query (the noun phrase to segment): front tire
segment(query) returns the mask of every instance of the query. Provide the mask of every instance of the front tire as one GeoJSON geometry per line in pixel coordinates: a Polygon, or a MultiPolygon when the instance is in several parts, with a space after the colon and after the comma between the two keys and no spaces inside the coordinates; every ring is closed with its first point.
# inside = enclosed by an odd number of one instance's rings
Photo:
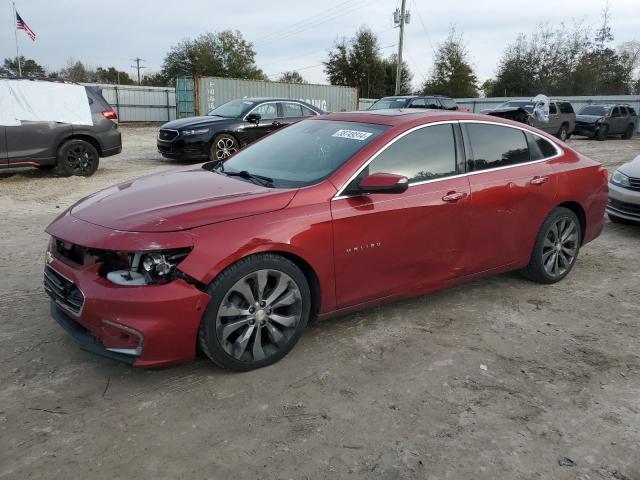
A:
{"type": "Polygon", "coordinates": [[[240,149],[239,143],[232,135],[226,134],[221,134],[216,136],[210,146],[209,157],[210,161],[222,161],[224,160],[240,149]]]}
{"type": "Polygon", "coordinates": [[[302,271],[291,261],[281,256],[272,254],[258,254],[243,259],[224,270],[206,290],[212,296],[203,316],[198,335],[200,347],[211,360],[222,367],[236,371],[246,371],[270,365],[281,359],[295,346],[307,324],[311,309],[311,296],[308,282],[302,271]]]}
{"type": "Polygon", "coordinates": [[[98,168],[99,164],[99,154],[95,147],[88,142],[78,139],[71,139],[62,144],[58,150],[56,168],[57,173],[63,176],[72,176],[72,175],[89,177],[94,174],[98,168]]]}
{"type": "Polygon", "coordinates": [[[564,207],[558,207],[547,217],[538,234],[529,264],[522,271],[523,275],[533,281],[543,284],[552,284],[558,282],[567,276],[572,269],[578,256],[582,238],[582,233],[579,220],[574,212],[564,207]]]}
{"type": "Polygon", "coordinates": [[[601,127],[596,134],[595,137],[598,141],[605,141],[608,134],[608,129],[609,129],[608,125],[602,125],[601,127]]]}

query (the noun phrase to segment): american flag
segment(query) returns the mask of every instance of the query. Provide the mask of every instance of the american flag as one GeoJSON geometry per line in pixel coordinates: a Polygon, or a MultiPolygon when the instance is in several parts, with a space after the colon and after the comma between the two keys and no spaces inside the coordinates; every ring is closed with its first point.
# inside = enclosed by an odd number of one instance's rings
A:
{"type": "Polygon", "coordinates": [[[19,29],[24,30],[26,34],[30,37],[32,41],[35,41],[36,37],[36,35],[16,11],[16,23],[17,29],[19,29]]]}

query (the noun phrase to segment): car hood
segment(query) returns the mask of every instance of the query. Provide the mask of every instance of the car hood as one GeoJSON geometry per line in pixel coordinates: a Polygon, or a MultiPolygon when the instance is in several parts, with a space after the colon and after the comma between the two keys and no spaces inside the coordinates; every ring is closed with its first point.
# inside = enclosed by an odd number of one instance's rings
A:
{"type": "Polygon", "coordinates": [[[624,174],[630,177],[636,178],[640,178],[640,154],[635,159],[630,162],[626,163],[619,167],[619,171],[624,174]]]}
{"type": "Polygon", "coordinates": [[[188,127],[195,127],[204,125],[208,125],[232,121],[237,121],[238,119],[220,117],[218,116],[198,116],[196,117],[191,117],[179,119],[174,120],[166,123],[161,126],[162,129],[180,129],[188,127]]]}
{"type": "Polygon", "coordinates": [[[589,123],[594,123],[604,117],[597,115],[576,115],[576,122],[589,123]]]}
{"type": "Polygon", "coordinates": [[[291,201],[297,190],[293,189],[271,189],[235,178],[228,177],[203,169],[198,165],[143,177],[111,187],[85,198],[72,207],[70,214],[85,221],[115,230],[141,232],[161,232],[185,230],[205,225],[282,209],[291,201]]]}

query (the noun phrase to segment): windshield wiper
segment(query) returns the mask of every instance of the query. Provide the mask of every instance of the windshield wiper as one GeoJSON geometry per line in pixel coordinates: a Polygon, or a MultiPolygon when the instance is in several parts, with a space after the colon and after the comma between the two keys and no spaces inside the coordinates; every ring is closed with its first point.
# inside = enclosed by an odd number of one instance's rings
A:
{"type": "Polygon", "coordinates": [[[214,167],[214,170],[219,173],[229,176],[235,176],[251,180],[261,185],[269,187],[273,187],[273,179],[269,177],[251,173],[245,170],[237,171],[230,172],[225,170],[222,162],[214,167]]]}

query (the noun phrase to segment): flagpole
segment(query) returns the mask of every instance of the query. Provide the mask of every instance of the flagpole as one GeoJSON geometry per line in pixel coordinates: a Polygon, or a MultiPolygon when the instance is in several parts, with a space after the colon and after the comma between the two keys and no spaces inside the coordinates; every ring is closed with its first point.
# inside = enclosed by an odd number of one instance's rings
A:
{"type": "Polygon", "coordinates": [[[13,17],[14,31],[16,46],[16,57],[18,64],[19,73],[19,77],[22,77],[21,64],[19,49],[17,30],[17,23],[16,25],[17,17],[15,4],[16,3],[12,1],[13,13],[13,17]]]}

